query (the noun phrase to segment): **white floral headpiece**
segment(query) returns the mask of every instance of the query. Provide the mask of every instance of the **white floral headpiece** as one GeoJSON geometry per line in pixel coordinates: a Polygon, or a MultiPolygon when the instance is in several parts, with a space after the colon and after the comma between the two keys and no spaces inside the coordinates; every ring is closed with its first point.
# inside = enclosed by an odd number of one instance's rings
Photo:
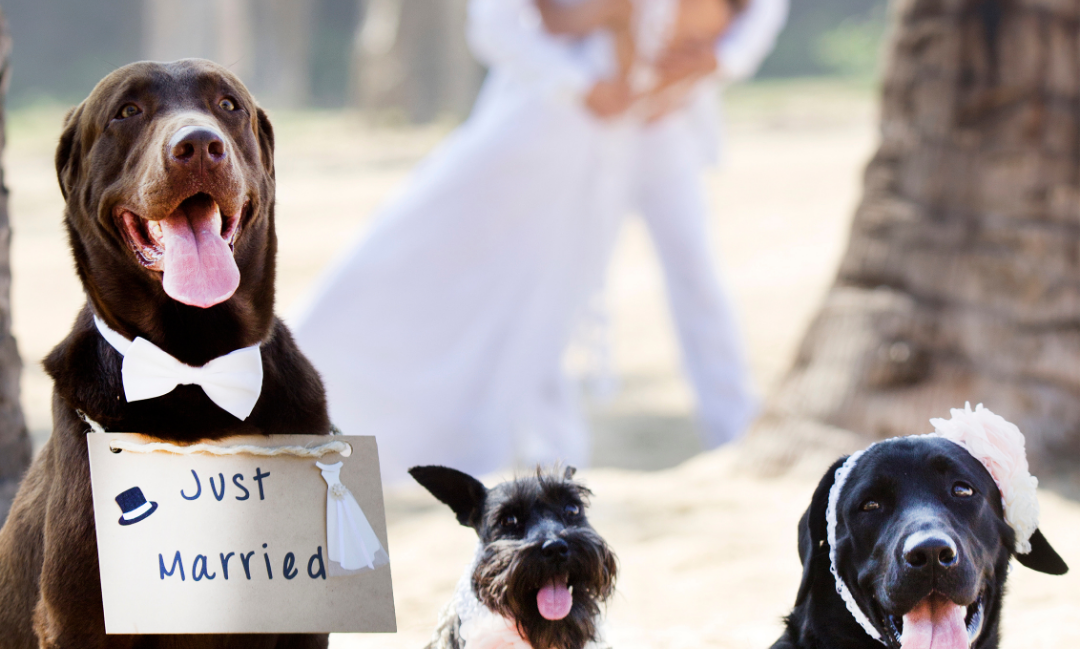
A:
{"type": "Polygon", "coordinates": [[[1016,533],[1015,551],[1019,554],[1031,553],[1030,539],[1038,527],[1039,505],[1037,498],[1038,479],[1030,474],[1025,448],[1025,439],[1019,428],[980,404],[973,410],[967,402],[964,409],[952,409],[950,421],[938,418],[929,420],[935,426],[936,434],[962,446],[985,466],[1001,492],[1005,521],[1016,533]]]}
{"type": "Polygon", "coordinates": [[[834,578],[837,591],[851,614],[869,636],[884,643],[880,634],[857,604],[849,589],[838,572],[836,561],[837,506],[844,484],[861,457],[875,446],[901,440],[928,437],[944,438],[961,446],[984,465],[997,485],[1002,497],[1005,521],[1014,530],[1016,537],[1014,549],[1019,555],[1031,552],[1030,538],[1038,528],[1039,508],[1036,490],[1039,481],[1030,475],[1025,448],[1025,438],[1016,426],[980,404],[973,411],[967,402],[964,409],[951,409],[951,419],[931,418],[930,423],[935,426],[935,433],[892,438],[877,442],[851,455],[835,472],[834,483],[830,490],[826,512],[827,536],[829,547],[830,571],[834,578]]]}

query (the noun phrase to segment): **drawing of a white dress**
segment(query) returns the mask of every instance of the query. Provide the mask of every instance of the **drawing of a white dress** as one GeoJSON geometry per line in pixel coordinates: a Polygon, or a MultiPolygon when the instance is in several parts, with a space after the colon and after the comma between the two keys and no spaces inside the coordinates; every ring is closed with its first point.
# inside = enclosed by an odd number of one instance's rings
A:
{"type": "Polygon", "coordinates": [[[343,463],[327,464],[315,462],[328,486],[326,511],[327,549],[329,562],[339,564],[343,571],[356,571],[370,569],[389,563],[389,558],[359,505],[350,491],[341,483],[339,474],[343,463]]]}

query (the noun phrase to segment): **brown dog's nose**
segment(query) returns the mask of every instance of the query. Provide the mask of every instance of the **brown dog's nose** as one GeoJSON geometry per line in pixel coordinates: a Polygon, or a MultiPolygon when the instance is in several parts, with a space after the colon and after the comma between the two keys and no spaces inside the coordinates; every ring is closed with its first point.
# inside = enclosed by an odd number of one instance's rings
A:
{"type": "Polygon", "coordinates": [[[207,126],[188,125],[178,130],[170,140],[169,147],[171,161],[184,165],[196,165],[207,171],[215,169],[226,159],[227,155],[222,135],[217,130],[207,126]]]}

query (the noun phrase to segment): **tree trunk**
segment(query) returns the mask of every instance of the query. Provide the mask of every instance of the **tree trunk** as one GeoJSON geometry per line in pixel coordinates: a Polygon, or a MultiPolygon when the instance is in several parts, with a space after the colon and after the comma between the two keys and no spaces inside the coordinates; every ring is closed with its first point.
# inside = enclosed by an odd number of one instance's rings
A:
{"type": "Polygon", "coordinates": [[[929,417],[948,416],[948,409],[978,402],[1017,424],[1025,434],[1034,471],[1075,470],[1080,456],[1080,34],[1078,0],[895,0],[892,7],[893,31],[884,79],[880,147],[865,172],[864,193],[836,281],[803,341],[796,360],[746,442],[751,460],[779,470],[815,447],[844,452],[884,437],[930,432],[929,417]]]}
{"type": "Polygon", "coordinates": [[[259,100],[274,107],[295,108],[307,105],[310,99],[311,45],[314,2],[310,0],[257,0],[251,3],[254,31],[254,44],[255,50],[254,73],[249,85],[259,100]]]}
{"type": "Polygon", "coordinates": [[[292,108],[307,105],[309,97],[313,0],[182,0],[146,0],[144,7],[144,51],[150,60],[167,61],[189,57],[207,58],[224,65],[244,81],[261,103],[275,107],[292,108]]]}
{"type": "MultiPolygon", "coordinates": [[[[10,249],[11,234],[8,213],[8,191],[4,183],[2,167],[0,169],[0,525],[5,519],[19,482],[31,459],[31,445],[20,404],[20,376],[22,367],[15,340],[11,333],[11,307],[10,292],[11,282],[10,249]]],[[[0,12],[0,155],[5,145],[5,130],[3,103],[10,80],[10,64],[11,40],[2,12],[0,12]]]]}
{"type": "Polygon", "coordinates": [[[482,78],[482,70],[469,53],[465,35],[467,0],[441,0],[433,4],[430,0],[371,0],[367,3],[362,27],[357,33],[353,59],[354,103],[361,109],[383,113],[400,113],[409,122],[422,123],[444,116],[463,117],[469,112],[482,78]]]}

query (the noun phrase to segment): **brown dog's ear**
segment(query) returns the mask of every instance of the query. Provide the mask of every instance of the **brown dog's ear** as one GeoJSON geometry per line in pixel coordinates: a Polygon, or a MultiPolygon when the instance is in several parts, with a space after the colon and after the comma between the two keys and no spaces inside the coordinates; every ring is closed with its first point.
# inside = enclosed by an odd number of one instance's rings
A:
{"type": "Polygon", "coordinates": [[[1068,566],[1060,556],[1051,546],[1040,530],[1036,529],[1030,540],[1032,550],[1026,554],[1015,554],[1017,561],[1030,569],[1053,575],[1062,575],[1068,573],[1068,566]]]}
{"type": "Polygon", "coordinates": [[[55,164],[58,180],[62,194],[65,200],[68,198],[69,190],[74,184],[77,179],[79,170],[77,162],[81,157],[81,139],[79,135],[79,125],[84,105],[80,105],[72,109],[65,115],[63,130],[55,154],[55,164]]]}
{"type": "Polygon", "coordinates": [[[272,178],[274,175],[274,134],[272,126],[266,113],[261,107],[257,109],[257,133],[262,161],[264,166],[272,178]]]}
{"type": "Polygon", "coordinates": [[[835,480],[836,470],[847,460],[846,456],[836,461],[825,473],[815,491],[809,506],[800,520],[798,534],[799,555],[803,566],[803,573],[796,599],[795,606],[801,605],[809,595],[815,579],[814,563],[822,555],[828,556],[827,527],[826,514],[830,492],[835,480]]]}
{"type": "Polygon", "coordinates": [[[486,500],[487,490],[482,483],[467,474],[450,468],[439,466],[419,466],[409,469],[409,474],[439,500],[451,508],[461,524],[478,530],[482,519],[481,515],[486,500]]]}

